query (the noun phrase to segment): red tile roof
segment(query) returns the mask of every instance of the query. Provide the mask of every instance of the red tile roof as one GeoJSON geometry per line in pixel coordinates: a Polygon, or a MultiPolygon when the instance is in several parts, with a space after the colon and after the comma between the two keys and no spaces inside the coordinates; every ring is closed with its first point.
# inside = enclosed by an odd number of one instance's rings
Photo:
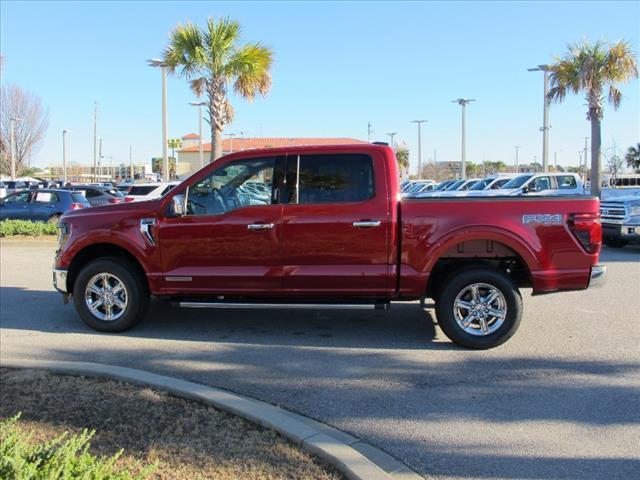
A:
{"type": "Polygon", "coordinates": [[[190,134],[185,135],[181,137],[183,140],[198,139],[199,139],[199,135],[198,135],[194,133],[190,133],[190,134]]]}
{"type": "MultiPolygon", "coordinates": [[[[290,138],[283,137],[279,138],[245,138],[223,139],[222,146],[224,152],[230,151],[232,146],[234,151],[264,148],[272,148],[294,146],[336,145],[342,145],[368,143],[361,140],[350,138],[290,138]]],[[[199,145],[192,146],[180,149],[179,152],[199,152],[199,145]]],[[[211,151],[211,143],[204,143],[203,150],[209,152],[211,151]]]]}

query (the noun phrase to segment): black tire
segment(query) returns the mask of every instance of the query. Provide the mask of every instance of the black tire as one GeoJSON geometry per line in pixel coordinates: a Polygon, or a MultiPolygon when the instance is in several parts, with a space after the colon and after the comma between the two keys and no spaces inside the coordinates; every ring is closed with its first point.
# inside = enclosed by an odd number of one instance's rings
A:
{"type": "Polygon", "coordinates": [[[149,302],[149,292],[145,281],[138,272],[134,265],[123,259],[115,257],[102,257],[92,261],[82,268],[74,282],[73,289],[73,295],[76,308],[83,321],[93,329],[104,332],[120,332],[132,327],[145,316],[149,302]],[[102,273],[106,273],[116,277],[121,281],[126,292],[126,306],[119,317],[113,320],[104,320],[95,315],[89,308],[85,299],[85,292],[87,285],[93,277],[102,273]]]}
{"type": "Polygon", "coordinates": [[[604,237],[603,239],[603,243],[607,246],[611,248],[621,248],[627,245],[628,242],[625,240],[620,238],[608,237],[604,237]]]}
{"type": "MultiPolygon", "coordinates": [[[[436,304],[436,314],[439,325],[448,338],[460,346],[473,349],[489,349],[501,345],[514,335],[519,326],[522,315],[522,299],[518,289],[509,276],[500,270],[485,266],[458,270],[447,277],[438,293],[438,300],[436,304]],[[457,296],[474,284],[487,284],[499,291],[502,295],[503,304],[506,304],[506,314],[502,324],[496,327],[495,331],[483,335],[467,333],[462,326],[458,324],[454,310],[454,306],[457,296]]],[[[490,317],[492,322],[496,322],[496,317],[490,317]]]]}

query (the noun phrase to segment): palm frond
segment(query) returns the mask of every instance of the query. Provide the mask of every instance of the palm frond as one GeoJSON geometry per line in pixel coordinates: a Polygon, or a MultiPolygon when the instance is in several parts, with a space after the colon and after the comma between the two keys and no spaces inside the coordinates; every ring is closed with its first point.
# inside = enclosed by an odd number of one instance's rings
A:
{"type": "Polygon", "coordinates": [[[609,87],[608,98],[609,102],[614,106],[614,109],[618,109],[621,103],[622,98],[622,94],[621,91],[611,84],[609,87]]]}
{"type": "Polygon", "coordinates": [[[206,78],[204,77],[199,77],[190,81],[190,87],[196,96],[196,97],[200,97],[204,94],[206,83],[206,78]]]}
{"type": "Polygon", "coordinates": [[[198,27],[190,22],[178,25],[171,31],[169,43],[163,53],[163,62],[167,67],[170,73],[174,73],[180,69],[179,75],[185,78],[190,78],[198,73],[203,68],[204,64],[202,35],[198,27]]]}
{"type": "Polygon", "coordinates": [[[271,79],[270,70],[273,60],[273,53],[271,49],[258,42],[247,44],[240,49],[235,51],[225,68],[225,73],[228,78],[235,78],[234,85],[234,89],[238,94],[251,101],[257,94],[266,95],[270,89],[271,85],[271,79]]]}
{"type": "Polygon", "coordinates": [[[617,41],[608,51],[603,63],[603,76],[610,82],[615,82],[626,83],[633,78],[638,78],[638,67],[635,55],[629,43],[624,41],[617,41]]]}
{"type": "Polygon", "coordinates": [[[206,29],[203,34],[210,62],[216,69],[220,69],[223,64],[232,51],[235,43],[239,38],[241,29],[238,22],[227,17],[217,20],[214,18],[208,18],[206,29]]]}

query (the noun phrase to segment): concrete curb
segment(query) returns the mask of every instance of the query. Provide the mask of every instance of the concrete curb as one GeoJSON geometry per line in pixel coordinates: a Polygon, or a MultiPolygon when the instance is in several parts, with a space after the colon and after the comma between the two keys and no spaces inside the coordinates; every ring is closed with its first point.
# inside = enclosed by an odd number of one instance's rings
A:
{"type": "Polygon", "coordinates": [[[0,367],[42,369],[61,373],[113,379],[154,387],[181,397],[201,402],[229,412],[276,431],[305,450],[319,457],[339,470],[352,480],[423,480],[423,478],[400,461],[371,445],[360,441],[359,439],[327,425],[258,400],[231,393],[221,389],[135,369],[88,362],[55,361],[23,359],[4,359],[0,360],[0,367]]]}

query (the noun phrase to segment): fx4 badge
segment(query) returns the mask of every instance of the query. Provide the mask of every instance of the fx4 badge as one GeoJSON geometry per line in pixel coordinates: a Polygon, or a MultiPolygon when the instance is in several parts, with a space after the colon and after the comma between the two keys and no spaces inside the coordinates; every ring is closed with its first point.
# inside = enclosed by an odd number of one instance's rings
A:
{"type": "Polygon", "coordinates": [[[561,214],[525,214],[522,218],[522,223],[525,224],[534,224],[532,223],[549,225],[552,224],[563,224],[563,219],[561,214]]]}

